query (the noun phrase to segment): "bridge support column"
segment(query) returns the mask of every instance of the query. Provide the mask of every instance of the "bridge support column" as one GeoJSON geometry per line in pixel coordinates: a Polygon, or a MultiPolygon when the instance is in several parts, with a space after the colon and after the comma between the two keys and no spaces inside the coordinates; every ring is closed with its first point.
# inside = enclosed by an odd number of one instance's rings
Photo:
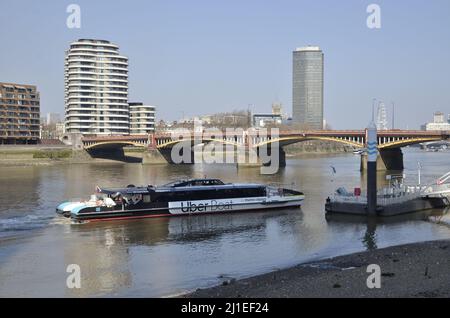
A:
{"type": "Polygon", "coordinates": [[[195,162],[195,154],[193,148],[194,147],[181,147],[175,151],[176,153],[176,158],[172,156],[172,149],[171,147],[169,148],[163,148],[155,151],[159,151],[162,156],[166,161],[167,163],[172,164],[194,164],[195,162]]]}
{"type": "Polygon", "coordinates": [[[245,148],[237,150],[236,161],[238,169],[239,168],[244,168],[261,167],[262,163],[255,149],[247,147],[245,147],[245,148]]]}
{"type": "Polygon", "coordinates": [[[401,148],[395,148],[391,149],[381,149],[380,152],[380,161],[379,165],[381,165],[381,169],[379,170],[397,170],[399,171],[404,169],[403,156],[403,154],[401,148]]]}
{"type": "Polygon", "coordinates": [[[286,154],[283,148],[282,147],[278,147],[278,154],[276,151],[272,151],[273,147],[270,147],[266,150],[268,151],[267,158],[262,158],[261,160],[263,165],[265,166],[269,166],[278,164],[278,167],[286,167],[286,154]],[[275,161],[272,163],[273,159],[275,161]]]}
{"type": "MultiPolygon", "coordinates": [[[[377,157],[377,171],[384,171],[388,170],[397,171],[401,171],[404,169],[403,158],[403,154],[401,148],[394,148],[390,149],[381,149],[377,157]]],[[[361,171],[367,171],[367,155],[361,155],[361,171]]]]}
{"type": "Polygon", "coordinates": [[[83,149],[74,150],[73,148],[72,153],[72,159],[76,161],[80,161],[82,162],[89,161],[93,161],[94,158],[92,156],[89,152],[83,149]]]}
{"type": "Polygon", "coordinates": [[[286,154],[283,148],[281,147],[280,146],[279,153],[279,166],[282,167],[286,167],[286,154]]]}
{"type": "Polygon", "coordinates": [[[268,173],[276,173],[280,167],[286,167],[286,156],[285,152],[283,148],[278,146],[277,151],[272,151],[273,147],[269,147],[265,150],[264,154],[261,149],[255,150],[251,148],[247,148],[243,151],[238,152],[237,161],[238,167],[259,167],[264,166],[267,171],[273,171],[268,173]]]}
{"type": "Polygon", "coordinates": [[[168,164],[168,162],[165,157],[161,154],[159,150],[155,149],[149,149],[149,150],[143,153],[142,162],[142,164],[150,165],[155,164],[155,165],[160,164],[168,164]]]}

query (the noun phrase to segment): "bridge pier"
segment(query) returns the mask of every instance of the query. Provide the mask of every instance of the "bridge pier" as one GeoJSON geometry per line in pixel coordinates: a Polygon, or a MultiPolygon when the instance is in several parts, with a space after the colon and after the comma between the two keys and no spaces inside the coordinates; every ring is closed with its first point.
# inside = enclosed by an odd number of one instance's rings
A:
{"type": "MultiPolygon", "coordinates": [[[[377,158],[377,171],[402,171],[404,168],[403,158],[403,154],[401,148],[392,148],[390,149],[380,149],[377,158]]],[[[361,160],[360,171],[367,171],[367,155],[361,155],[361,160]]]]}
{"type": "Polygon", "coordinates": [[[149,149],[143,153],[142,162],[142,164],[150,165],[167,164],[169,163],[166,158],[162,155],[160,151],[156,149],[149,149]]]}
{"type": "Polygon", "coordinates": [[[261,149],[255,150],[251,148],[247,148],[243,151],[238,152],[237,159],[237,163],[238,167],[262,167],[260,166],[268,167],[272,167],[272,165],[277,169],[286,166],[286,153],[282,147],[278,147],[278,152],[273,152],[273,148],[269,146],[264,154],[263,152],[262,154],[261,149]]]}
{"type": "Polygon", "coordinates": [[[403,155],[401,148],[394,148],[390,149],[381,149],[380,152],[381,163],[383,170],[395,170],[399,171],[404,170],[403,155]]]}
{"type": "MultiPolygon", "coordinates": [[[[268,147],[267,150],[267,157],[263,155],[263,158],[261,158],[262,164],[265,166],[269,166],[273,164],[275,164],[274,165],[278,164],[278,167],[286,167],[286,154],[283,148],[282,147],[278,147],[278,155],[277,153],[272,151],[273,149],[272,147],[268,147]],[[274,162],[275,163],[272,163],[272,159],[275,159],[276,162],[276,158],[272,158],[272,156],[276,157],[277,155],[278,163],[274,162]]],[[[258,156],[261,157],[261,154],[259,152],[258,156]]]]}
{"type": "Polygon", "coordinates": [[[279,166],[282,167],[286,167],[286,154],[283,148],[281,147],[280,146],[279,155],[279,166]]]}
{"type": "Polygon", "coordinates": [[[245,149],[240,149],[237,151],[236,158],[236,163],[238,168],[246,168],[261,167],[263,163],[261,162],[260,158],[257,153],[257,151],[251,148],[247,147],[243,148],[245,149]]]}
{"type": "MultiPolygon", "coordinates": [[[[157,150],[165,160],[167,162],[165,163],[174,164],[194,164],[195,162],[195,157],[194,148],[192,147],[180,147],[179,149],[175,150],[175,156],[172,155],[172,147],[169,147],[165,148],[161,148],[157,150]]],[[[153,154],[155,158],[160,156],[153,154]]]]}

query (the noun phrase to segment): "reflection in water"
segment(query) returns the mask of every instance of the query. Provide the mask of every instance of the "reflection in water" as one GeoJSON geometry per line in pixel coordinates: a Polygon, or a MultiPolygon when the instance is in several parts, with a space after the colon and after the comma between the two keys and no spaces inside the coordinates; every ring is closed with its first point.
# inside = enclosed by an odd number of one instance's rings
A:
{"type": "Polygon", "coordinates": [[[367,221],[367,229],[364,236],[363,243],[367,250],[372,250],[377,248],[376,241],[376,230],[377,222],[376,218],[370,217],[369,217],[367,221]]]}
{"type": "MultiPolygon", "coordinates": [[[[192,243],[208,240],[218,240],[221,236],[228,235],[237,235],[248,232],[254,234],[260,232],[264,233],[268,224],[272,220],[278,221],[284,218],[296,218],[302,211],[298,209],[288,209],[272,213],[262,212],[251,212],[235,214],[197,215],[135,220],[120,220],[112,222],[96,222],[84,224],[72,224],[70,228],[71,232],[78,236],[88,235],[98,231],[105,233],[105,237],[100,243],[101,246],[110,247],[117,244],[145,245],[150,246],[170,241],[170,242],[181,243],[185,242],[192,243]]],[[[293,224],[288,223],[283,225],[289,227],[293,224]]],[[[257,234],[252,238],[257,239],[257,234]]]]}
{"type": "Polygon", "coordinates": [[[212,277],[217,278],[220,273],[228,273],[228,265],[237,261],[227,255],[241,253],[233,248],[228,251],[227,245],[238,246],[242,244],[254,245],[263,250],[268,238],[273,235],[280,239],[295,230],[294,225],[301,213],[300,209],[291,209],[272,213],[260,212],[164,218],[109,222],[102,222],[83,224],[70,224],[67,229],[68,233],[80,239],[78,243],[68,244],[64,247],[65,264],[78,263],[87,272],[86,283],[81,290],[70,291],[67,296],[83,296],[107,293],[126,288],[130,285],[143,285],[158,291],[160,285],[175,283],[181,270],[187,273],[194,271],[200,274],[213,270],[210,265],[216,263],[215,265],[228,264],[212,277]],[[158,258],[149,258],[141,259],[141,255],[152,255],[163,246],[170,252],[159,251],[158,258]],[[130,272],[130,267],[139,268],[144,275],[138,277],[130,272]],[[183,259],[184,263],[177,263],[178,258],[183,259]],[[186,267],[192,262],[193,268],[186,267]],[[179,252],[171,253],[171,248],[179,252]],[[198,257],[203,254],[204,260],[198,257]],[[90,240],[94,235],[96,240],[90,240]]]}
{"type": "Polygon", "coordinates": [[[129,256],[126,248],[115,248],[114,245],[121,242],[116,242],[117,234],[106,228],[101,235],[101,239],[93,244],[86,242],[82,245],[77,242],[70,242],[64,246],[64,264],[76,264],[80,266],[82,277],[82,288],[78,289],[66,289],[66,296],[71,297],[85,297],[106,292],[111,292],[117,289],[132,285],[132,275],[127,265],[129,261],[129,256]]]}
{"type": "MultiPolygon", "coordinates": [[[[288,166],[274,175],[259,175],[259,169],[237,169],[234,165],[150,166],[135,164],[97,164],[39,167],[0,167],[0,289],[0,296],[163,296],[220,283],[222,277],[244,277],[308,261],[397,244],[450,237],[448,215],[437,217],[442,211],[384,219],[373,219],[333,216],[325,217],[324,200],[340,186],[364,188],[365,176],[359,172],[359,157],[351,155],[306,155],[298,158],[288,158],[288,166]],[[55,215],[55,207],[59,202],[72,198],[87,198],[97,184],[105,187],[132,184],[162,184],[177,178],[206,176],[220,178],[227,182],[252,182],[284,184],[301,190],[307,195],[302,209],[230,214],[197,216],[74,224],[55,215]],[[82,273],[82,288],[77,290],[66,289],[66,269],[69,264],[80,264],[82,273]],[[332,174],[330,166],[336,167],[336,175],[332,174]]],[[[422,172],[423,182],[431,182],[445,170],[449,170],[447,157],[439,153],[405,152],[406,174],[414,175],[418,160],[424,163],[422,172]]],[[[378,185],[386,184],[386,174],[379,173],[378,185]]]]}
{"type": "Polygon", "coordinates": [[[450,209],[448,208],[442,210],[439,209],[417,212],[409,214],[387,217],[355,216],[335,214],[330,214],[326,216],[327,222],[335,222],[345,224],[361,224],[366,226],[366,230],[362,238],[362,242],[368,251],[369,250],[377,249],[377,226],[382,225],[387,225],[392,224],[397,225],[405,222],[418,221],[431,221],[437,223],[445,223],[447,219],[450,220],[447,214],[450,209]]]}
{"type": "Polygon", "coordinates": [[[450,227],[450,208],[446,208],[443,213],[437,213],[428,217],[428,221],[438,224],[443,225],[450,227]]]}

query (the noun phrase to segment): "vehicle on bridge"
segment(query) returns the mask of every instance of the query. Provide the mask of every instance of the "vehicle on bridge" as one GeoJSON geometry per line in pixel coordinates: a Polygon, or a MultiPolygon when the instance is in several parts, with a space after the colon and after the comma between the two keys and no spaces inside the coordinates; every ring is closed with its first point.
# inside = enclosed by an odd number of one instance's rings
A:
{"type": "Polygon", "coordinates": [[[299,207],[304,199],[304,194],[298,191],[259,184],[241,184],[225,183],[218,179],[192,179],[177,181],[161,186],[153,186],[153,185],[137,187],[133,185],[119,189],[104,189],[97,187],[96,192],[88,201],[71,201],[60,204],[56,209],[58,213],[77,221],[154,217],[176,216],[196,214],[232,212],[292,207],[299,207]]]}

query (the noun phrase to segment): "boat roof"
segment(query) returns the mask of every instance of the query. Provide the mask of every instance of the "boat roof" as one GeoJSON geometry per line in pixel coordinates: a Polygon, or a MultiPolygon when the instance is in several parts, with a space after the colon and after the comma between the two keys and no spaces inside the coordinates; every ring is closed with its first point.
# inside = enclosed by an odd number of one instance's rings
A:
{"type": "Polygon", "coordinates": [[[114,194],[119,193],[128,195],[139,194],[143,194],[151,192],[173,192],[190,190],[188,191],[204,190],[205,188],[219,190],[223,189],[238,188],[240,189],[266,187],[267,186],[262,184],[246,183],[235,184],[233,183],[225,183],[218,179],[190,179],[188,180],[179,180],[160,186],[155,186],[151,185],[145,186],[131,186],[124,188],[112,188],[104,189],[97,187],[97,193],[114,194]]]}
{"type": "Polygon", "coordinates": [[[109,188],[105,189],[103,188],[97,187],[96,192],[98,193],[102,193],[110,195],[117,194],[117,193],[122,194],[132,195],[135,194],[145,194],[150,192],[152,188],[143,186],[141,187],[137,187],[117,188],[109,188]]]}
{"type": "Polygon", "coordinates": [[[218,179],[203,178],[201,179],[195,179],[177,180],[166,184],[161,187],[177,187],[196,186],[204,186],[219,185],[223,185],[225,184],[222,180],[218,179]]]}

